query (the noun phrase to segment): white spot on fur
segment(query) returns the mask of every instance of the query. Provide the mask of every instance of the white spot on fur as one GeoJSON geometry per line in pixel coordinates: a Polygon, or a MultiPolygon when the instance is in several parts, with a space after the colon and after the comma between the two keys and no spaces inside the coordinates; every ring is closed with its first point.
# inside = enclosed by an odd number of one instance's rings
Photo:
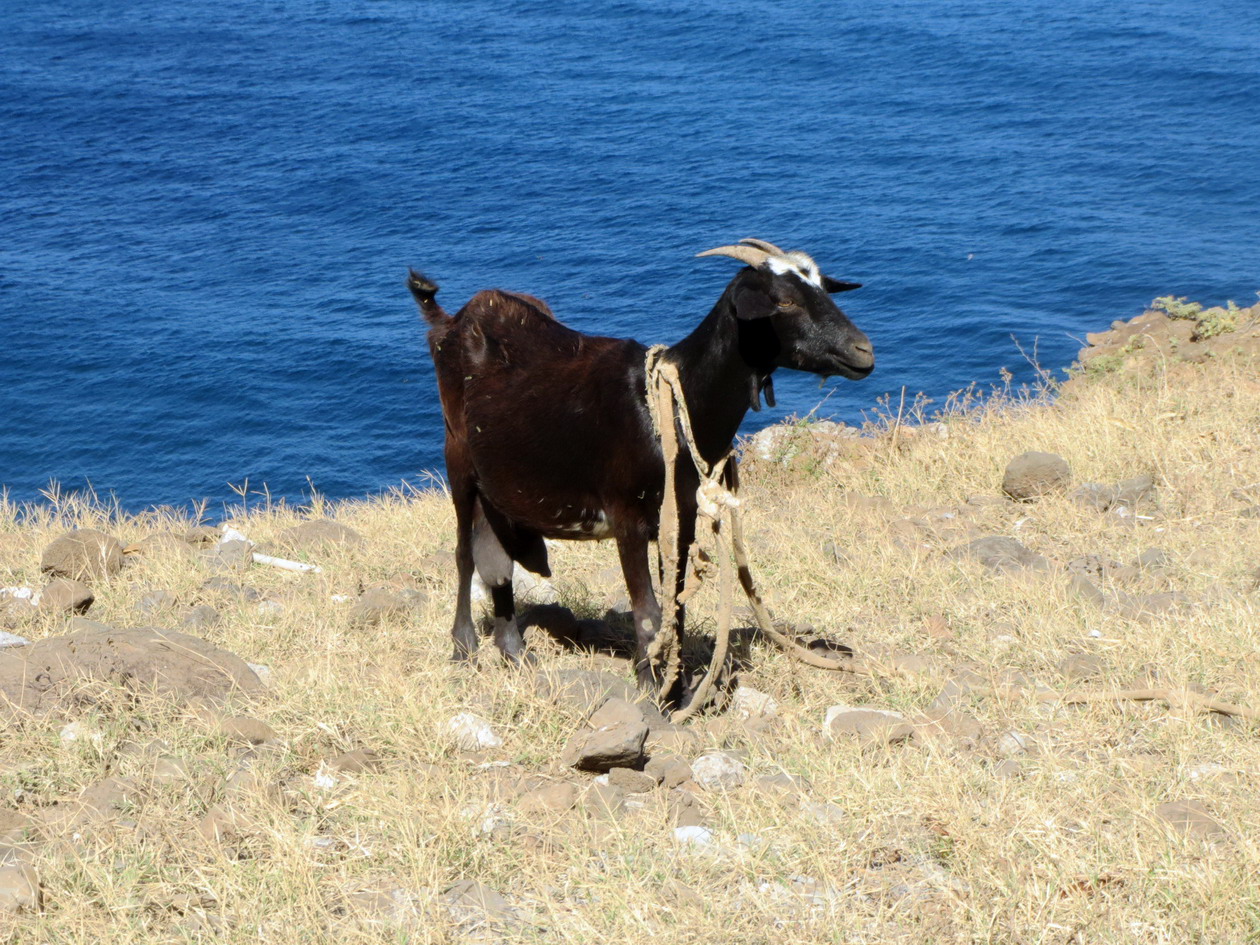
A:
{"type": "Polygon", "coordinates": [[[776,274],[783,275],[791,274],[816,287],[821,288],[821,276],[818,266],[811,257],[801,251],[793,251],[781,256],[772,256],[767,259],[766,264],[769,269],[776,274]]]}

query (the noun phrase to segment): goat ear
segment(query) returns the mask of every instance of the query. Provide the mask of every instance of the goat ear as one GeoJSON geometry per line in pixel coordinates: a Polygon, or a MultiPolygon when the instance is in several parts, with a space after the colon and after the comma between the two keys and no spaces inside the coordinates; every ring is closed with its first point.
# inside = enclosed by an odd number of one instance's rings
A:
{"type": "Polygon", "coordinates": [[[775,304],[768,295],[758,289],[750,288],[742,288],[736,294],[734,300],[734,308],[736,317],[742,320],[751,320],[769,317],[775,311],[775,304]]]}
{"type": "Polygon", "coordinates": [[[822,285],[825,291],[830,294],[835,294],[861,288],[863,284],[838,280],[832,278],[824,275],[822,278],[822,285]]]}

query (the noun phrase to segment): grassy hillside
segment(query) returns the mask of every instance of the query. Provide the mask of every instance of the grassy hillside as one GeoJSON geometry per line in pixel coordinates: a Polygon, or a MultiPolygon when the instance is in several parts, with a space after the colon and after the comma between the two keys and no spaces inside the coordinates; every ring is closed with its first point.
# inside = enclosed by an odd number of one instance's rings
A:
{"type": "MultiPolygon", "coordinates": [[[[614,772],[607,784],[561,763],[563,750],[601,700],[576,696],[567,683],[632,678],[622,655],[561,645],[534,627],[538,671],[447,663],[453,603],[452,510],[439,491],[291,510],[252,496],[229,522],[267,552],[319,564],[320,573],[297,573],[257,564],[169,513],[121,516],[71,497],[30,509],[0,507],[0,587],[42,589],[41,553],[68,528],[97,527],[130,546],[118,573],[87,581],[96,599],[82,617],[12,595],[0,602],[0,623],[32,644],[0,650],[0,690],[23,652],[67,634],[146,626],[181,630],[261,668],[262,686],[221,700],[177,688],[159,695],[136,673],[60,682],[0,730],[0,929],[14,942],[299,941],[536,942],[1242,942],[1260,938],[1260,745],[1254,720],[1200,710],[1177,694],[1189,691],[1260,709],[1260,666],[1255,645],[1260,578],[1260,366],[1256,308],[1232,314],[1162,311],[1098,337],[1078,376],[1055,395],[960,397],[937,416],[890,416],[858,437],[826,425],[786,425],[743,464],[755,573],[777,618],[803,636],[848,643],[875,672],[864,675],[803,668],[754,638],[744,651],[736,706],[674,730],[651,719],[649,779],[614,772]],[[1014,502],[1001,492],[1007,462],[1027,450],[1058,454],[1072,478],[1034,501],[1014,502]],[[855,733],[825,724],[832,706],[877,708],[901,715],[855,733]],[[1058,694],[1170,689],[1169,699],[1066,705],[1058,694]],[[290,527],[326,517],[355,531],[322,543],[290,527]],[[488,723],[489,737],[451,731],[462,712],[488,723]],[[996,558],[971,542],[994,535],[1017,540],[996,558]],[[704,754],[722,752],[729,786],[718,787],[704,754]]],[[[594,621],[623,596],[611,543],[556,545],[553,584],[532,591],[594,621]]],[[[711,631],[715,594],[706,588],[691,607],[695,635],[711,631]]],[[[615,639],[615,624],[584,623],[582,639],[615,639]]]]}

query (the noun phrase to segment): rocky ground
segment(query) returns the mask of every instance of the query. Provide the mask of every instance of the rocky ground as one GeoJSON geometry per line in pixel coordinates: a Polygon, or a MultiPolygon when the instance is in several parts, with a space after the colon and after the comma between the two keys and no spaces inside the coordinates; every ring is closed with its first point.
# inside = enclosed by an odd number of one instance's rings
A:
{"type": "MultiPolygon", "coordinates": [[[[554,583],[519,577],[534,668],[446,663],[453,596],[450,508],[436,492],[296,510],[251,502],[212,526],[163,511],[124,517],[72,496],[27,509],[0,505],[0,929],[13,942],[248,940],[430,941],[1245,942],[1260,934],[1256,617],[1260,580],[1260,307],[1207,309],[1173,299],[1089,339],[1078,373],[1055,394],[1002,391],[878,418],[864,430],[807,422],[776,427],[747,444],[744,491],[757,576],[782,627],[841,665],[835,672],[799,666],[747,629],[736,636],[735,674],[719,708],[674,726],[632,687],[616,553],[603,543],[556,546],[554,583]]],[[[703,658],[716,596],[706,588],[692,605],[692,657],[703,658]]]]}

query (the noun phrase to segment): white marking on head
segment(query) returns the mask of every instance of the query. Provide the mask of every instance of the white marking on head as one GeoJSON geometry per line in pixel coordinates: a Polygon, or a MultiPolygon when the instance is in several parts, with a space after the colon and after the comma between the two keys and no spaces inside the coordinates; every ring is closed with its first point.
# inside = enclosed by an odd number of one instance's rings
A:
{"type": "Polygon", "coordinates": [[[781,256],[771,256],[767,258],[765,265],[774,273],[778,275],[785,275],[790,274],[813,286],[818,288],[822,287],[819,268],[812,258],[800,251],[792,251],[781,256]]]}

